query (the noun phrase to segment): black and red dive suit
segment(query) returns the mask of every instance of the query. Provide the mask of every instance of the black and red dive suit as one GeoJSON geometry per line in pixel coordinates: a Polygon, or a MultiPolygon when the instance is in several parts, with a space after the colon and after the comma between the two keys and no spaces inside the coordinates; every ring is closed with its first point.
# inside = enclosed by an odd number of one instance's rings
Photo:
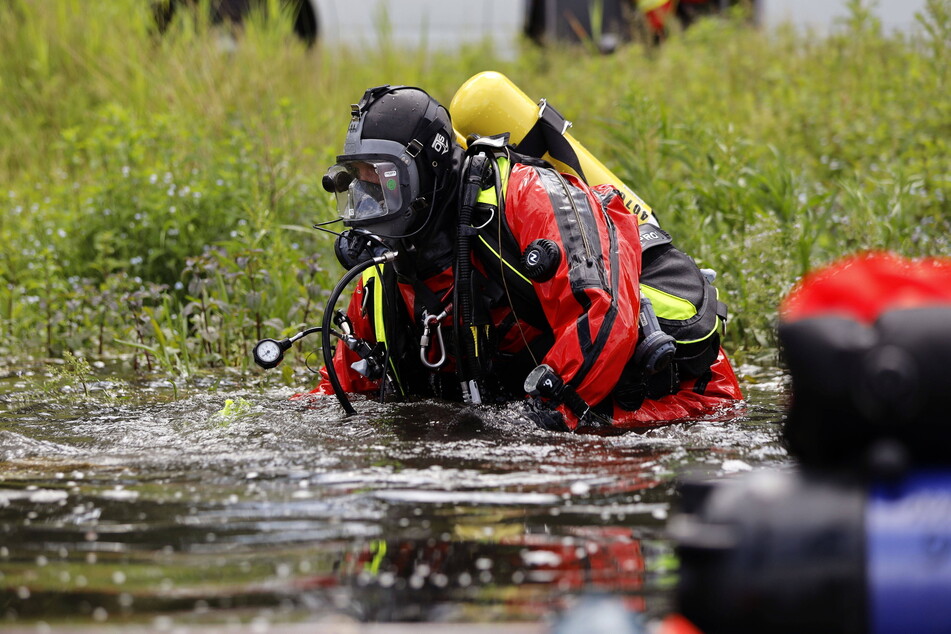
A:
{"type": "MultiPolygon", "coordinates": [[[[678,340],[678,348],[690,352],[660,376],[644,377],[631,362],[638,342],[638,323],[641,293],[651,291],[655,305],[669,297],[678,311],[675,293],[642,286],[642,241],[651,247],[651,268],[662,277],[689,261],[688,282],[715,304],[715,288],[705,283],[695,265],[664,240],[652,240],[664,233],[650,224],[646,233],[610,185],[589,186],[575,176],[563,174],[537,160],[499,150],[490,159],[492,171],[472,213],[471,221],[461,232],[471,235],[471,323],[464,325],[463,336],[474,336],[481,383],[493,401],[524,399],[524,378],[538,364],[546,364],[613,427],[629,428],[705,414],[742,396],[734,373],[719,344],[717,315],[676,314],[660,322],[704,328],[702,341],[678,340]],[[521,256],[542,240],[548,266],[534,267],[521,256]]],[[[405,395],[459,398],[451,340],[454,273],[451,261],[422,273],[407,275],[399,266],[366,272],[347,309],[355,335],[370,342],[385,341],[390,353],[388,360],[392,375],[405,395]],[[434,331],[441,325],[450,358],[436,370],[430,368],[443,354],[434,331]],[[420,357],[420,340],[425,323],[430,323],[429,344],[420,357]],[[384,312],[399,313],[398,324],[384,312]]],[[[381,382],[367,379],[351,367],[360,357],[341,344],[335,351],[334,366],[344,391],[377,394],[381,382]]],[[[580,419],[564,405],[548,404],[555,428],[578,429],[580,419]]],[[[325,370],[315,393],[332,394],[325,370]]]]}

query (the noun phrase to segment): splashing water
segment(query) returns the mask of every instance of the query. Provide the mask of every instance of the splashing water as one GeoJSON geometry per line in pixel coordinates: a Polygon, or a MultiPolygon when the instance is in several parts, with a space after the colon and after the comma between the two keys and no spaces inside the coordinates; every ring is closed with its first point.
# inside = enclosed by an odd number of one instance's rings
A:
{"type": "Polygon", "coordinates": [[[784,378],[779,372],[741,367],[748,403],[718,416],[615,436],[576,435],[542,431],[521,422],[514,409],[464,406],[431,401],[395,405],[356,400],[357,415],[345,418],[333,397],[292,400],[287,390],[177,391],[178,401],[157,384],[121,398],[52,399],[30,399],[20,383],[4,380],[0,395],[0,615],[6,623],[145,623],[163,627],[190,623],[299,621],[331,618],[367,621],[537,621],[593,590],[619,597],[634,610],[657,616],[670,609],[678,562],[666,533],[666,519],[676,508],[676,481],[684,472],[715,477],[788,461],[778,441],[784,378]]]}

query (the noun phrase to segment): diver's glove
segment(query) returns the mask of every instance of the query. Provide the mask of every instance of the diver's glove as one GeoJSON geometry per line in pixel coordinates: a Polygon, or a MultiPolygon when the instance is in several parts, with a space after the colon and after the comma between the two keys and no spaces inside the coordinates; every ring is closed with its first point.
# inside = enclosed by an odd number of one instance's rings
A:
{"type": "Polygon", "coordinates": [[[380,238],[362,229],[350,229],[339,234],[334,243],[334,251],[338,261],[345,269],[349,270],[360,264],[383,254],[388,249],[380,238]]]}
{"type": "Polygon", "coordinates": [[[546,407],[549,412],[558,416],[559,424],[554,427],[549,427],[549,416],[534,414],[535,418],[544,418],[538,425],[548,429],[560,429],[569,430],[573,427],[610,427],[612,422],[610,418],[592,408],[575,390],[571,385],[566,383],[546,364],[540,364],[527,375],[523,386],[525,391],[539,407],[534,408],[536,412],[541,407],[546,407]],[[565,421],[565,415],[574,417],[570,426],[565,421]],[[555,411],[555,407],[560,407],[562,412],[555,411]]]}
{"type": "Polygon", "coordinates": [[[565,422],[563,414],[552,407],[549,403],[537,398],[532,397],[522,402],[520,414],[525,418],[532,422],[538,427],[551,431],[559,431],[568,432],[570,429],[565,422]]]}

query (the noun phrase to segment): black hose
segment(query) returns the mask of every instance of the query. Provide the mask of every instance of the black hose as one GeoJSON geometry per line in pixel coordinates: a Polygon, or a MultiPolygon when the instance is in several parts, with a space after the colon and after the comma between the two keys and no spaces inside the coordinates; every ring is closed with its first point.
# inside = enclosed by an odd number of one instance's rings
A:
{"type": "Polygon", "coordinates": [[[336,285],[330,295],[324,312],[321,329],[322,339],[322,352],[329,379],[334,393],[347,415],[355,414],[356,412],[341,386],[333,363],[331,343],[331,327],[333,311],[341,294],[354,279],[368,269],[394,260],[398,254],[394,251],[387,251],[382,254],[358,264],[348,271],[336,285]]]}
{"type": "Polygon", "coordinates": [[[464,178],[461,190],[461,202],[458,220],[455,275],[453,304],[459,308],[459,318],[453,320],[455,340],[462,343],[461,358],[457,366],[461,383],[465,386],[469,380],[478,378],[480,373],[476,350],[475,334],[471,332],[461,333],[463,327],[470,328],[473,321],[473,308],[471,286],[471,239],[474,231],[471,225],[471,215],[480,193],[484,173],[489,160],[484,154],[477,154],[469,158],[463,171],[464,178]]]}

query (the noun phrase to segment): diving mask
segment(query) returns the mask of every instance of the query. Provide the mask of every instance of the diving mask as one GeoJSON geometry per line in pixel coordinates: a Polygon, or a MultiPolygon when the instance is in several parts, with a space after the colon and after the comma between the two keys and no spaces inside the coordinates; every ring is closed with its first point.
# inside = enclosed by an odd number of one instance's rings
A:
{"type": "Polygon", "coordinates": [[[407,187],[408,175],[405,165],[380,157],[357,157],[347,160],[342,160],[329,169],[323,180],[323,185],[326,190],[335,194],[338,213],[347,225],[371,224],[389,216],[397,214],[403,210],[404,204],[403,189],[407,187]]]}

